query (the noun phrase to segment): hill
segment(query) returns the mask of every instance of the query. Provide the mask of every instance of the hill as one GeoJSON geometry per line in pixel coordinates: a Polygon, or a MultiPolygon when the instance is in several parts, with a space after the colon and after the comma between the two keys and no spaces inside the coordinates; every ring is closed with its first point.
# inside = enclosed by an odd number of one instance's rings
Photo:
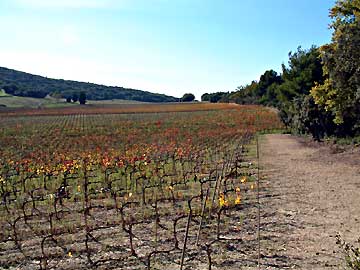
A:
{"type": "MultiPolygon", "coordinates": [[[[43,98],[37,98],[20,96],[16,96],[9,94],[7,94],[4,90],[0,89],[0,110],[6,108],[53,108],[72,107],[76,107],[81,106],[77,103],[71,102],[66,102],[66,99],[53,97],[49,95],[43,98]]],[[[121,105],[146,104],[152,104],[150,103],[133,100],[110,99],[112,100],[87,100],[86,104],[93,106],[121,105]]],[[[164,102],[163,104],[169,104],[164,102]]],[[[170,103],[171,104],[175,103],[170,103]]]]}
{"type": "Polygon", "coordinates": [[[48,95],[55,96],[62,98],[72,97],[74,94],[78,95],[81,91],[85,92],[88,100],[108,100],[112,99],[133,100],[147,102],[174,102],[179,100],[177,98],[161,94],[151,93],[151,92],[134,89],[112,86],[108,86],[90,83],[59,79],[53,79],[41,76],[2,67],[0,67],[0,89],[4,89],[6,93],[16,96],[39,98],[43,98],[48,95]]]}

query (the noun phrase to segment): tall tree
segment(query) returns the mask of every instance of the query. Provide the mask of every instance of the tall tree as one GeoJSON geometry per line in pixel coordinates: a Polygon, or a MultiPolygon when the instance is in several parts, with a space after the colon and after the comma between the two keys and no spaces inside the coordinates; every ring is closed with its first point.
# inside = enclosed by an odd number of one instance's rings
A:
{"type": "Polygon", "coordinates": [[[287,104],[292,102],[293,98],[303,95],[308,95],[311,89],[315,84],[315,82],[323,83],[323,75],[321,59],[319,59],[319,52],[317,47],[313,46],[308,50],[303,50],[300,46],[295,53],[290,52],[289,55],[288,68],[284,64],[282,67],[283,72],[282,76],[284,83],[279,87],[278,96],[281,102],[287,104]]]}
{"type": "Polygon", "coordinates": [[[259,79],[258,85],[256,89],[256,93],[255,93],[260,104],[273,106],[277,104],[275,91],[276,87],[280,85],[282,82],[282,76],[278,75],[276,71],[272,70],[267,70],[264,74],[260,76],[260,81],[259,79]]]}
{"type": "Polygon", "coordinates": [[[332,112],[334,116],[334,122],[338,124],[346,124],[352,127],[353,131],[360,131],[360,41],[360,0],[338,0],[330,12],[330,16],[332,20],[331,28],[333,29],[332,42],[320,48],[322,60],[324,65],[324,72],[327,78],[323,84],[317,84],[311,91],[311,95],[313,96],[316,103],[322,106],[328,111],[332,112]]]}
{"type": "Polygon", "coordinates": [[[299,47],[295,53],[290,52],[289,57],[288,66],[282,65],[283,73],[282,75],[283,83],[274,89],[270,89],[269,94],[276,95],[278,102],[278,106],[280,110],[280,115],[285,124],[290,127],[295,133],[311,133],[315,139],[319,140],[326,135],[331,135],[334,130],[328,113],[323,109],[318,107],[314,102],[313,98],[309,95],[310,91],[316,82],[323,83],[324,81],[322,65],[318,48],[313,46],[308,50],[304,50],[299,47]]]}
{"type": "Polygon", "coordinates": [[[266,70],[264,74],[260,76],[260,79],[258,83],[258,91],[257,95],[260,96],[260,97],[265,95],[269,87],[274,83],[280,84],[282,80],[280,75],[278,75],[276,71],[272,70],[266,70]]]}
{"type": "Polygon", "coordinates": [[[77,102],[79,98],[77,93],[74,92],[72,96],[72,98],[73,102],[77,102]]]}
{"type": "Polygon", "coordinates": [[[86,93],[84,92],[80,92],[79,98],[79,102],[82,106],[83,105],[86,103],[86,93]]]}

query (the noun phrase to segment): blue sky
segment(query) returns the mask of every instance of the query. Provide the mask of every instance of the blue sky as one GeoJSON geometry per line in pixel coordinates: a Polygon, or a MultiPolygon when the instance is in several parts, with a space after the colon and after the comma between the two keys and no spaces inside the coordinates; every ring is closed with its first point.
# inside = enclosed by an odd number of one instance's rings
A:
{"type": "Polygon", "coordinates": [[[49,77],[68,79],[134,88],[172,95],[179,97],[188,92],[194,93],[198,99],[204,92],[233,91],[236,87],[258,79],[265,70],[270,69],[281,71],[281,63],[287,63],[288,51],[295,51],[299,44],[304,48],[329,42],[331,38],[331,32],[328,28],[329,21],[328,10],[335,4],[333,0],[169,0],[0,0],[0,66],[16,69],[49,77]]]}

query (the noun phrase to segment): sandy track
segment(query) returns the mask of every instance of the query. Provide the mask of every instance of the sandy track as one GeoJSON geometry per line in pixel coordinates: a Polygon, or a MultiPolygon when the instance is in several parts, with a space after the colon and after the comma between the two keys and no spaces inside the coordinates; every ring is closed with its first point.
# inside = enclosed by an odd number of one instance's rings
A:
{"type": "Polygon", "coordinates": [[[260,158],[261,174],[264,179],[262,184],[261,201],[261,227],[262,269],[340,269],[343,264],[343,258],[336,243],[335,235],[339,233],[348,241],[357,239],[360,235],[360,154],[353,152],[336,153],[326,146],[307,145],[301,139],[288,135],[263,135],[260,140],[260,158]]]}

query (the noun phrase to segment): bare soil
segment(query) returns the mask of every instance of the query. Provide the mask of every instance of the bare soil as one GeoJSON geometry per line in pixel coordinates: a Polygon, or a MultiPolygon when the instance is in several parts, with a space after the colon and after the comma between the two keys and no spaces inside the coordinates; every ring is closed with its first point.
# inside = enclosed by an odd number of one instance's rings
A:
{"type": "Polygon", "coordinates": [[[344,269],[344,257],[336,243],[335,236],[339,233],[345,241],[354,242],[360,235],[360,153],[358,148],[344,148],[316,143],[312,143],[307,140],[289,135],[276,134],[261,136],[260,145],[260,160],[262,184],[260,200],[261,208],[261,269],[344,269]]]}

